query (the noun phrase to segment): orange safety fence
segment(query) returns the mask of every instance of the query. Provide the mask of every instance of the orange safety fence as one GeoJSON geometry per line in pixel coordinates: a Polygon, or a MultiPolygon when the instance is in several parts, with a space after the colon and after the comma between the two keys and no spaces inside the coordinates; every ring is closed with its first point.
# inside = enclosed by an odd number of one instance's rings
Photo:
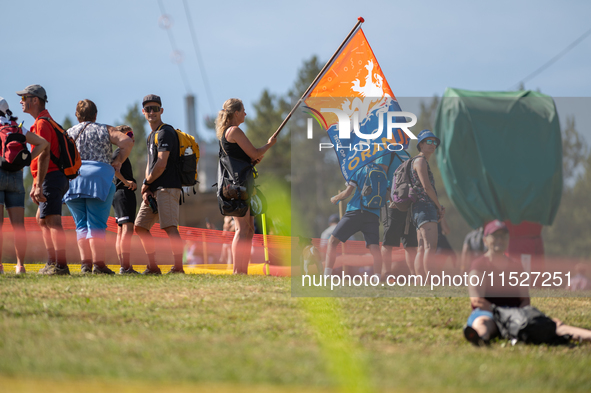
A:
{"type": "MultiPolygon", "coordinates": [[[[220,259],[224,245],[228,249],[231,245],[235,232],[179,226],[180,237],[186,242],[185,253],[193,246],[196,262],[192,265],[187,260],[184,266],[195,266],[200,271],[207,267],[213,273],[225,273],[232,270],[232,265],[220,259]]],[[[269,260],[265,261],[263,235],[255,234],[252,241],[251,262],[252,274],[261,274],[285,276],[291,275],[292,257],[297,259],[293,261],[294,273],[299,272],[299,261],[301,252],[298,245],[298,239],[287,236],[267,235],[267,244],[269,251],[269,260]]],[[[348,241],[338,246],[335,268],[373,266],[373,260],[364,241],[348,241]]],[[[25,217],[25,228],[28,242],[26,263],[37,263],[46,260],[46,253],[39,226],[34,217],[25,217]]],[[[160,228],[159,224],[155,224],[151,231],[157,249],[157,264],[162,265],[172,265],[173,261],[167,234],[160,228]]],[[[78,248],[72,245],[76,243],[74,219],[70,216],[62,216],[62,227],[66,230],[67,256],[69,263],[79,264],[78,248]]],[[[107,241],[106,260],[107,264],[115,266],[119,263],[115,251],[115,235],[119,229],[114,217],[109,217],[107,224],[107,241]]],[[[131,261],[133,265],[146,265],[146,257],[138,237],[134,236],[132,242],[131,261]]],[[[5,241],[3,254],[5,262],[13,260],[14,250],[10,241],[5,241]]],[[[320,252],[323,260],[327,241],[313,238],[312,243],[320,252]]],[[[393,260],[404,260],[403,248],[393,248],[393,260]]],[[[14,231],[7,216],[3,224],[2,231],[7,235],[14,231]]]]}

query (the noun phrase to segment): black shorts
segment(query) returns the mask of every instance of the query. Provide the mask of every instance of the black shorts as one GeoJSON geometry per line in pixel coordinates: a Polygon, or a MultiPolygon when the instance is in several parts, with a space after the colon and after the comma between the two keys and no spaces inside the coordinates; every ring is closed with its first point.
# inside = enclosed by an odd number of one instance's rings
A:
{"type": "Polygon", "coordinates": [[[360,231],[363,233],[367,248],[368,247],[374,244],[379,245],[379,218],[377,215],[366,211],[356,210],[346,212],[342,219],[338,223],[332,234],[334,236],[342,242],[344,242],[356,233],[360,231]]]}
{"type": "Polygon", "coordinates": [[[47,200],[39,203],[40,218],[43,219],[48,216],[53,215],[62,215],[62,199],[63,197],[69,189],[69,181],[60,169],[55,171],[46,174],[42,187],[43,194],[47,200]]]}
{"type": "Polygon", "coordinates": [[[411,218],[410,220],[408,234],[404,234],[408,212],[402,212],[402,211],[384,206],[381,210],[382,224],[383,222],[384,230],[383,245],[388,246],[399,247],[401,242],[404,248],[411,247],[417,247],[418,245],[416,229],[411,218]]]}
{"type": "Polygon", "coordinates": [[[134,223],[136,216],[137,204],[135,192],[131,190],[126,188],[126,189],[117,189],[112,204],[114,209],[116,221],[119,226],[125,223],[134,223]]]}

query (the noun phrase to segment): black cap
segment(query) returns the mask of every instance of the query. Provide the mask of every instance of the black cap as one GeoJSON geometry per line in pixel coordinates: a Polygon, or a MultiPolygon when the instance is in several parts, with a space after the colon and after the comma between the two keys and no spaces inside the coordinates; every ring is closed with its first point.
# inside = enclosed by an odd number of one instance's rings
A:
{"type": "Polygon", "coordinates": [[[161,98],[158,96],[153,94],[149,94],[143,98],[142,107],[143,107],[147,104],[145,103],[154,102],[158,104],[158,105],[162,106],[161,98]]]}
{"type": "Polygon", "coordinates": [[[42,86],[38,85],[30,85],[21,91],[16,92],[17,95],[21,96],[29,94],[33,96],[35,96],[47,102],[47,97],[45,89],[42,86]]]}

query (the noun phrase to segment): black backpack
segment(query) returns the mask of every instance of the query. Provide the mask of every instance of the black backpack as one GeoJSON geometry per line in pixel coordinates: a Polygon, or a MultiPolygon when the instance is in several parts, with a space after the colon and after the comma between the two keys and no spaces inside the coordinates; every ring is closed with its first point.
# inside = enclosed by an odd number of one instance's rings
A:
{"type": "Polygon", "coordinates": [[[220,150],[218,172],[218,183],[213,185],[217,187],[217,196],[219,208],[222,215],[229,216],[244,217],[249,209],[250,198],[255,192],[254,177],[255,179],[255,170],[252,164],[248,162],[228,156],[222,148],[220,150]]]}
{"type": "Polygon", "coordinates": [[[22,131],[22,122],[20,126],[15,122],[11,120],[11,124],[4,125],[0,129],[1,152],[0,163],[0,168],[6,171],[13,172],[18,171],[31,164],[31,154],[27,147],[26,138],[22,131]]]}
{"type": "Polygon", "coordinates": [[[493,312],[494,320],[501,336],[507,339],[515,339],[524,343],[537,344],[566,344],[570,340],[570,336],[558,336],[556,333],[556,323],[535,307],[527,306],[521,308],[515,307],[498,307],[493,305],[493,312]]]}

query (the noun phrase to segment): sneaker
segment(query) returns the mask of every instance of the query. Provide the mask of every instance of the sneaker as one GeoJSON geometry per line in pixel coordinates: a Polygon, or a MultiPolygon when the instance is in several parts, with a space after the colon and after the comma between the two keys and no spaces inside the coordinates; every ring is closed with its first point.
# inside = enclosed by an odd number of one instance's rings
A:
{"type": "Polygon", "coordinates": [[[478,334],[475,329],[467,325],[465,325],[463,329],[464,336],[466,340],[473,344],[475,346],[482,347],[486,345],[487,344],[478,334]]]}
{"type": "Polygon", "coordinates": [[[130,266],[129,268],[125,268],[121,267],[119,273],[121,275],[125,275],[129,274],[134,275],[134,274],[138,274],[140,273],[136,271],[130,266]]]}
{"type": "Polygon", "coordinates": [[[92,268],[92,264],[88,264],[84,263],[86,264],[81,264],[81,273],[84,274],[88,274],[92,273],[93,269],[92,268]]]}
{"type": "Polygon", "coordinates": [[[42,274],[49,275],[70,275],[70,273],[68,265],[66,265],[62,267],[55,265],[49,265],[44,273],[40,273],[42,274]]]}
{"type": "Polygon", "coordinates": [[[151,267],[153,268],[148,267],[141,273],[144,275],[162,275],[161,270],[160,268],[156,266],[157,267],[151,267]]]}
{"type": "Polygon", "coordinates": [[[113,271],[105,265],[104,265],[101,267],[94,265],[92,269],[92,273],[95,274],[100,274],[113,275],[116,273],[113,271]]]}
{"type": "Polygon", "coordinates": [[[23,265],[16,265],[15,267],[16,273],[17,275],[21,274],[25,274],[26,273],[25,266],[23,265]]]}
{"type": "Polygon", "coordinates": [[[177,268],[173,266],[170,270],[170,271],[165,274],[185,274],[185,272],[183,268],[177,268]]]}
{"type": "Polygon", "coordinates": [[[50,271],[53,271],[53,269],[55,266],[55,264],[50,264],[52,263],[47,262],[43,268],[39,269],[38,274],[46,275],[49,274],[50,271]]]}

